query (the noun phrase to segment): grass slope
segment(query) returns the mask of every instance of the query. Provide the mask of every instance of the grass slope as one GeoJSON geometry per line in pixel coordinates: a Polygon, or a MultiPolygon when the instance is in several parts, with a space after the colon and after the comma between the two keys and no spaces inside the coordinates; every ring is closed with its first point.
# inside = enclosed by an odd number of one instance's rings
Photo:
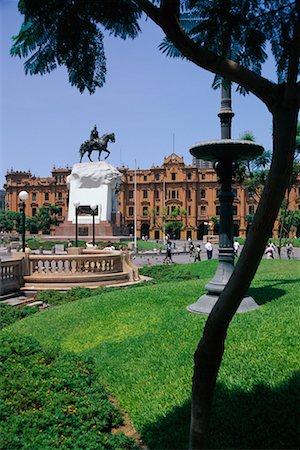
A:
{"type": "MultiPolygon", "coordinates": [[[[99,377],[129,413],[137,429],[143,434],[144,440],[152,449],[178,449],[187,447],[193,353],[200,337],[206,318],[186,312],[186,306],[194,302],[204,291],[205,284],[212,276],[216,267],[215,261],[207,261],[196,264],[145,268],[143,272],[155,277],[157,284],[124,289],[116,289],[72,303],[63,305],[25,319],[5,329],[1,333],[29,335],[37,339],[43,347],[56,346],[65,351],[72,351],[94,358],[99,377]]],[[[216,392],[209,448],[298,448],[296,417],[299,387],[299,327],[300,319],[298,294],[300,266],[298,261],[263,260],[249,292],[262,307],[257,311],[236,316],[229,329],[224,359],[220,371],[216,392]]]]}

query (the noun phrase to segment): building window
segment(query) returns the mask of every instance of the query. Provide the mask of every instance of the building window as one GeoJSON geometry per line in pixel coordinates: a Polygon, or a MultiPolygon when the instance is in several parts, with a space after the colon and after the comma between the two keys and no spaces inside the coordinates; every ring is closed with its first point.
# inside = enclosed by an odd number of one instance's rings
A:
{"type": "Polygon", "coordinates": [[[174,173],[171,173],[171,178],[174,182],[176,179],[176,173],[172,172],[174,173]]]}
{"type": "Polygon", "coordinates": [[[189,172],[187,175],[187,179],[190,180],[192,179],[192,174],[189,172]]]}
{"type": "Polygon", "coordinates": [[[249,214],[254,214],[255,213],[255,209],[254,205],[249,205],[249,214]]]}
{"type": "Polygon", "coordinates": [[[33,207],[32,210],[32,216],[35,216],[36,215],[36,211],[37,212],[35,207],[33,207]]]}
{"type": "Polygon", "coordinates": [[[129,192],[129,199],[133,199],[133,195],[134,191],[132,190],[127,191],[129,192]]]}
{"type": "Polygon", "coordinates": [[[45,201],[48,201],[49,199],[49,194],[47,191],[45,194],[45,201]]]}
{"type": "Polygon", "coordinates": [[[219,217],[220,213],[220,206],[216,206],[216,215],[218,215],[219,217]]]}
{"type": "Polygon", "coordinates": [[[147,175],[144,175],[143,179],[145,180],[143,181],[147,181],[147,175]]]}
{"type": "Polygon", "coordinates": [[[174,190],[172,190],[172,199],[175,199],[176,197],[176,191],[174,190]]]}
{"type": "Polygon", "coordinates": [[[160,178],[160,174],[156,173],[158,174],[155,174],[155,180],[157,180],[157,182],[160,178]]]}
{"type": "Polygon", "coordinates": [[[200,214],[202,215],[206,215],[206,206],[205,205],[201,205],[200,212],[201,210],[200,214]]]}
{"type": "Polygon", "coordinates": [[[169,217],[170,211],[170,209],[168,205],[167,210],[167,214],[169,217]]]}
{"type": "Polygon", "coordinates": [[[156,206],[155,211],[155,213],[158,217],[159,213],[159,206],[156,206]]]}
{"type": "Polygon", "coordinates": [[[129,181],[132,182],[133,180],[133,176],[131,174],[129,177],[129,181]]]}
{"type": "Polygon", "coordinates": [[[143,197],[144,199],[148,198],[148,191],[147,190],[143,190],[143,197]]]}
{"type": "Polygon", "coordinates": [[[129,207],[129,216],[133,216],[134,214],[134,208],[133,207],[129,207]]]}
{"type": "Polygon", "coordinates": [[[201,179],[204,180],[205,180],[206,176],[205,174],[201,174],[201,179]]]}
{"type": "Polygon", "coordinates": [[[177,207],[173,205],[171,208],[171,213],[177,209],[177,207]]]}
{"type": "Polygon", "coordinates": [[[145,206],[143,208],[143,216],[147,216],[148,214],[148,208],[149,207],[145,206]]]}
{"type": "Polygon", "coordinates": [[[36,194],[34,191],[32,194],[32,201],[36,201],[36,194]]]}
{"type": "Polygon", "coordinates": [[[200,196],[203,200],[206,196],[206,190],[205,189],[201,189],[200,192],[200,196]]]}
{"type": "Polygon", "coordinates": [[[188,206],[188,214],[190,217],[191,213],[191,206],[188,206]]]}
{"type": "Polygon", "coordinates": [[[159,190],[155,190],[155,199],[158,200],[159,198],[159,190]]]}
{"type": "Polygon", "coordinates": [[[187,198],[190,199],[191,199],[191,192],[190,188],[187,192],[187,198]]]}
{"type": "Polygon", "coordinates": [[[62,214],[62,209],[60,206],[58,209],[58,216],[60,216],[61,218],[62,214]]]}
{"type": "Polygon", "coordinates": [[[62,200],[62,192],[58,192],[58,200],[62,200]]]}
{"type": "Polygon", "coordinates": [[[235,204],[233,207],[233,215],[236,216],[237,216],[237,207],[235,204]]]}

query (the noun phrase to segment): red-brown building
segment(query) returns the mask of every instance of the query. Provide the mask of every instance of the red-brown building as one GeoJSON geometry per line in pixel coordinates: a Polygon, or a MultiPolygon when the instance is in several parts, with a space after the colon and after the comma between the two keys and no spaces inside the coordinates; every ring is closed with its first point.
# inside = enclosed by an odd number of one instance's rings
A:
{"type": "MultiPolygon", "coordinates": [[[[122,174],[122,181],[119,192],[119,215],[124,234],[133,234],[134,228],[135,200],[135,185],[136,187],[136,207],[137,237],[147,236],[151,239],[162,239],[164,234],[164,226],[166,222],[180,221],[184,224],[179,237],[183,239],[199,239],[208,234],[208,228],[213,233],[218,234],[219,203],[218,192],[220,188],[215,171],[212,167],[198,167],[194,164],[186,165],[182,157],[174,153],[164,158],[162,166],[154,166],[149,169],[141,169],[133,170],[123,167],[118,169],[122,174]],[[174,211],[179,213],[174,217],[174,211]]],[[[30,195],[26,203],[26,214],[34,217],[39,207],[55,203],[61,210],[58,218],[61,223],[67,219],[68,201],[68,191],[65,178],[71,173],[71,168],[53,169],[50,177],[46,178],[35,177],[29,172],[7,171],[5,187],[6,192],[5,203],[5,208],[17,212],[22,206],[17,194],[22,190],[26,190],[30,195]]],[[[234,234],[242,237],[246,236],[247,224],[247,217],[255,212],[257,205],[257,199],[249,195],[242,185],[232,185],[235,196],[233,204],[234,234]]],[[[299,200],[300,178],[291,191],[289,209],[299,209],[299,200]]],[[[278,231],[278,222],[274,228],[274,236],[278,231]]],[[[57,228],[56,235],[60,234],[57,228]]]]}

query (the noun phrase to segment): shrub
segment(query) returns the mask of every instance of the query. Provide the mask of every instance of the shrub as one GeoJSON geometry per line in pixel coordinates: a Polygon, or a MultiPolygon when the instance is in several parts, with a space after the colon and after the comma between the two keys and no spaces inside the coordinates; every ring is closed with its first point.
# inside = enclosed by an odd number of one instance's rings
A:
{"type": "Polygon", "coordinates": [[[57,448],[62,445],[67,448],[80,449],[132,449],[137,448],[133,440],[120,433],[112,434],[112,428],[117,427],[122,423],[122,417],[120,411],[109,401],[108,394],[104,388],[97,380],[92,362],[88,360],[83,360],[72,354],[61,354],[55,350],[44,352],[38,342],[28,337],[15,336],[15,337],[0,337],[0,362],[2,370],[2,376],[0,380],[0,449],[43,449],[57,448]]]}
{"type": "Polygon", "coordinates": [[[17,308],[14,306],[7,305],[3,304],[0,304],[0,329],[4,328],[4,327],[13,323],[16,321],[21,319],[29,315],[31,315],[37,312],[38,312],[38,308],[34,307],[29,307],[17,308]]]}
{"type": "Polygon", "coordinates": [[[41,291],[38,293],[36,298],[38,301],[42,301],[50,305],[56,305],[74,301],[89,297],[95,295],[99,295],[103,292],[105,288],[99,287],[97,289],[93,289],[77,287],[64,292],[57,291],[53,290],[49,290],[41,291]]]}

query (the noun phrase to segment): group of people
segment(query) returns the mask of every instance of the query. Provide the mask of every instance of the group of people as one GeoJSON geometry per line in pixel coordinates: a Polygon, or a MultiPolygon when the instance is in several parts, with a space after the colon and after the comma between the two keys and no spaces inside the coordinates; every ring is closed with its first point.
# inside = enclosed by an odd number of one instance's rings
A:
{"type": "MultiPolygon", "coordinates": [[[[194,262],[199,261],[201,261],[201,247],[199,242],[196,246],[196,249],[194,245],[191,238],[188,239],[189,251],[189,255],[194,258],[194,262]]],[[[213,247],[211,241],[208,241],[204,246],[205,249],[207,253],[207,259],[212,259],[213,251],[213,247]]]]}
{"type": "MultiPolygon", "coordinates": [[[[281,258],[281,246],[277,245],[277,247],[275,245],[273,242],[269,241],[269,242],[266,248],[265,253],[267,259],[274,259],[275,255],[275,253],[276,247],[277,249],[277,250],[279,258],[281,258]]],[[[287,257],[288,259],[292,259],[293,255],[293,246],[291,242],[289,241],[286,245],[286,249],[287,257]]]]}

